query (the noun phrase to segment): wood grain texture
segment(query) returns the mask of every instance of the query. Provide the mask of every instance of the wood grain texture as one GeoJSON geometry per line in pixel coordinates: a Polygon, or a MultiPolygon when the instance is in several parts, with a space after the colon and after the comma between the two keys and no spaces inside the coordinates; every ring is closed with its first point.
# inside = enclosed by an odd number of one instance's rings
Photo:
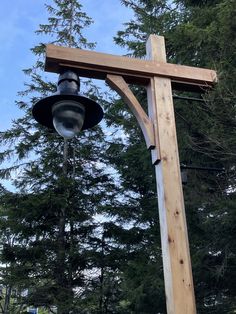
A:
{"type": "MultiPolygon", "coordinates": [[[[158,198],[162,250],[167,310],[167,314],[196,314],[196,309],[191,266],[184,203],[180,171],[178,150],[175,121],[171,84],[170,79],[161,77],[154,77],[149,87],[148,94],[153,93],[153,98],[149,97],[149,105],[150,115],[154,115],[153,119],[157,128],[161,161],[155,166],[158,198]]],[[[150,59],[166,62],[164,38],[160,36],[150,36],[147,45],[147,53],[150,59]]]]}
{"type": "Polygon", "coordinates": [[[172,64],[159,61],[147,60],[118,56],[73,48],[68,48],[52,45],[47,45],[46,50],[46,60],[45,71],[60,73],[63,68],[71,68],[76,69],[79,75],[92,78],[106,79],[107,74],[122,76],[128,83],[147,85],[152,77],[157,76],[170,78],[176,86],[186,83],[189,86],[204,88],[212,86],[217,80],[217,76],[214,70],[172,64]]]}
{"type": "Polygon", "coordinates": [[[196,314],[196,310],[188,238],[179,161],[172,91],[172,87],[177,89],[194,91],[204,89],[213,86],[217,81],[217,76],[214,70],[171,64],[166,62],[164,37],[151,35],[147,43],[147,60],[117,56],[72,48],[66,48],[52,45],[48,45],[46,51],[46,62],[45,67],[46,71],[60,73],[64,69],[73,69],[81,76],[107,80],[111,87],[115,89],[127,103],[137,119],[143,131],[147,146],[152,149],[152,160],[155,165],[159,210],[165,285],[167,309],[167,314],[196,314]],[[146,114],[129,88],[128,83],[145,85],[147,89],[149,118],[146,114]]]}
{"type": "Polygon", "coordinates": [[[129,107],[133,113],[137,120],[140,127],[141,127],[145,140],[148,149],[154,149],[155,145],[154,134],[153,125],[151,121],[143,109],[135,96],[130,89],[128,85],[121,76],[109,75],[108,74],[106,81],[110,87],[116,91],[119,94],[129,107]]]}

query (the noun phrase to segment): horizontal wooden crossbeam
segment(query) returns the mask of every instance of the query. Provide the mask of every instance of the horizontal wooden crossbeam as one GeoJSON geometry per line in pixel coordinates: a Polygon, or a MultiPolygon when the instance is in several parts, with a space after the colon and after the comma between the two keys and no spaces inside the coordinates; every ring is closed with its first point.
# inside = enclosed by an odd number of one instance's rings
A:
{"type": "Polygon", "coordinates": [[[147,60],[111,55],[112,54],[101,53],[73,48],[62,47],[53,45],[47,45],[46,50],[46,59],[45,70],[51,72],[60,73],[63,68],[69,68],[76,69],[80,76],[105,80],[108,74],[122,76],[127,83],[134,84],[148,85],[150,79],[156,76],[170,78],[172,82],[173,88],[191,90],[210,87],[217,82],[217,76],[215,71],[207,69],[166,63],[157,62],[152,60],[147,60]]]}

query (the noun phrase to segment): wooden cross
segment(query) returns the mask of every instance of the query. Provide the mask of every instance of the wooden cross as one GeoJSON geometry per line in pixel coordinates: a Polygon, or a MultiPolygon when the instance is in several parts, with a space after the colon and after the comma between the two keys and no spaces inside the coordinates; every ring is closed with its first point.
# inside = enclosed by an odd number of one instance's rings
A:
{"type": "Polygon", "coordinates": [[[51,45],[47,45],[45,71],[60,73],[63,69],[73,69],[81,76],[106,80],[111,87],[117,91],[133,112],[143,132],[147,147],[152,151],[152,161],[155,166],[156,175],[162,251],[167,310],[167,314],[196,314],[196,309],[190,257],[180,169],[173,104],[172,89],[191,90],[206,88],[214,85],[217,80],[216,72],[212,70],[167,63],[166,57],[164,37],[152,35],[148,39],[146,48],[147,60],[117,56],[72,48],[68,48],[51,45]],[[147,115],[130,89],[128,84],[140,84],[147,87],[148,105],[148,115],[147,115]]]}

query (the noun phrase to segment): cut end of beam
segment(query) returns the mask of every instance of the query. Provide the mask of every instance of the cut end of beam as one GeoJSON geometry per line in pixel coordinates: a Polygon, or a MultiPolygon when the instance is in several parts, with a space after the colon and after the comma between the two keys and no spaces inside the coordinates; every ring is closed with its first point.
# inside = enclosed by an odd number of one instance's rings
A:
{"type": "Polygon", "coordinates": [[[134,84],[146,85],[149,83],[150,79],[156,76],[170,78],[173,83],[174,88],[178,89],[181,84],[189,86],[187,90],[196,89],[196,86],[205,89],[214,85],[217,81],[217,75],[214,70],[178,65],[162,62],[158,62],[151,60],[144,60],[135,58],[131,58],[96,52],[83,50],[75,48],[69,48],[52,45],[47,45],[46,50],[46,60],[45,69],[46,71],[59,73],[65,68],[70,68],[76,71],[80,76],[105,80],[108,74],[115,75],[119,75],[123,77],[127,83],[134,84]]]}

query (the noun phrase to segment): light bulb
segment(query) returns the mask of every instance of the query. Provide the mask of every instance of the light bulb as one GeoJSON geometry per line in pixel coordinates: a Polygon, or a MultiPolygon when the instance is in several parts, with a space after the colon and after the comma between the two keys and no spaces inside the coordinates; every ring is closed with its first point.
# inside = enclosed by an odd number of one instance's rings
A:
{"type": "Polygon", "coordinates": [[[64,100],[55,103],[52,108],[53,122],[54,127],[59,134],[66,139],[70,139],[77,135],[79,133],[83,126],[85,114],[85,109],[83,105],[75,101],[69,100],[64,100]]]}

